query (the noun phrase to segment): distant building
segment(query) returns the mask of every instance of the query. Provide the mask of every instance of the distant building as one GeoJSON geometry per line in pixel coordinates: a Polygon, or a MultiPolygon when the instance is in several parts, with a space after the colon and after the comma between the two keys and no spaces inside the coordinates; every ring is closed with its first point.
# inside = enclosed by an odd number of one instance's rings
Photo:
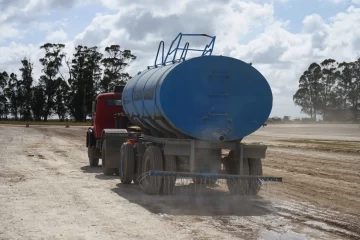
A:
{"type": "Polygon", "coordinates": [[[284,116],[283,119],[283,121],[290,121],[291,117],[289,116],[284,116]]]}

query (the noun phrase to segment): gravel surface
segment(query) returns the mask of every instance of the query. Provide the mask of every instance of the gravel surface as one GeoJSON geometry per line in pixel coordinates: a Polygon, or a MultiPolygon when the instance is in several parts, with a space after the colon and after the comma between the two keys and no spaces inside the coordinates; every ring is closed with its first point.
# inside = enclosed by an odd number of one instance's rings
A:
{"type": "Polygon", "coordinates": [[[87,151],[84,145],[86,127],[72,127],[68,128],[51,126],[0,126],[2,148],[0,156],[0,239],[360,239],[360,154],[308,150],[304,147],[294,148],[284,148],[275,144],[277,139],[286,138],[305,138],[360,141],[360,126],[352,125],[293,125],[269,125],[244,140],[273,144],[268,148],[267,157],[263,162],[265,175],[284,177],[284,183],[265,184],[258,197],[252,199],[226,196],[194,199],[185,197],[147,196],[135,185],[127,186],[121,184],[117,176],[107,177],[102,174],[101,167],[93,168],[88,167],[87,151]]]}

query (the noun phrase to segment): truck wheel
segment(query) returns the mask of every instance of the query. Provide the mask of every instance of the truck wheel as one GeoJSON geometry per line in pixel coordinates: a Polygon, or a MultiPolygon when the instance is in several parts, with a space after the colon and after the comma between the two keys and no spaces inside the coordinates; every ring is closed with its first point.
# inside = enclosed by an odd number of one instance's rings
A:
{"type": "MultiPolygon", "coordinates": [[[[145,151],[143,158],[143,172],[146,173],[150,171],[151,170],[157,170],[162,171],[163,169],[163,159],[161,149],[155,146],[148,146],[145,151]]],[[[143,191],[147,194],[152,195],[159,194],[162,185],[163,177],[159,176],[152,176],[146,175],[142,180],[140,184],[141,187],[143,191]]]]}
{"type": "MultiPolygon", "coordinates": [[[[170,195],[174,193],[174,189],[176,180],[176,176],[165,176],[167,177],[163,177],[163,182],[161,190],[162,194],[166,195],[170,195]]],[[[177,169],[176,164],[176,156],[170,155],[164,157],[164,167],[165,171],[174,172],[176,172],[177,169]]]]}
{"type": "MultiPolygon", "coordinates": [[[[240,166],[239,155],[235,154],[235,150],[231,150],[228,155],[227,159],[223,160],[224,167],[227,173],[233,175],[239,175],[240,173],[240,166]]],[[[230,193],[233,194],[238,194],[245,195],[249,193],[249,181],[240,179],[239,180],[235,179],[229,179],[226,181],[230,193]]],[[[249,163],[248,159],[244,158],[243,161],[243,175],[249,175],[249,163]]]]}
{"type": "Polygon", "coordinates": [[[126,184],[131,184],[131,183],[133,179],[134,171],[134,160],[135,162],[134,154],[134,147],[132,144],[128,143],[123,143],[120,150],[120,163],[119,174],[121,182],[121,183],[126,184]]]}
{"type": "Polygon", "coordinates": [[[99,158],[96,157],[96,148],[94,147],[88,146],[88,156],[89,164],[91,167],[95,167],[98,166],[99,162],[99,158]]]}
{"type": "Polygon", "coordinates": [[[106,165],[106,140],[103,140],[102,147],[101,155],[102,157],[102,167],[104,175],[110,176],[114,175],[115,169],[116,168],[107,168],[106,165]]]}
{"type": "Polygon", "coordinates": [[[143,156],[146,149],[146,147],[144,144],[140,143],[136,143],[135,146],[135,154],[136,152],[135,159],[135,168],[134,174],[133,181],[135,184],[139,184],[139,181],[141,176],[143,172],[143,156]]]}
{"type": "Polygon", "coordinates": [[[216,183],[217,179],[207,178],[206,179],[202,178],[192,178],[193,183],[196,184],[203,184],[214,185],[216,183]]]}
{"type": "MultiPolygon", "coordinates": [[[[262,167],[262,163],[261,159],[249,159],[249,175],[258,176],[262,176],[263,174],[262,167]]],[[[257,195],[261,188],[262,184],[263,183],[259,180],[252,180],[250,181],[249,182],[249,194],[252,195],[257,195]]]]}

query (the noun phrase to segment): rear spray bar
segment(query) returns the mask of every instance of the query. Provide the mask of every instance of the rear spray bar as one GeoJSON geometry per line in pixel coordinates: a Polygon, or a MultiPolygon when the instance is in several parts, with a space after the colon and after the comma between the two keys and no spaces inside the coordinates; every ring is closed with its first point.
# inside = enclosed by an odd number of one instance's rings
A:
{"type": "Polygon", "coordinates": [[[203,178],[224,179],[230,179],[239,180],[237,179],[246,180],[258,180],[270,182],[282,182],[282,178],[280,177],[268,177],[258,176],[234,175],[226,174],[206,173],[201,173],[181,172],[162,171],[158,171],[150,170],[149,173],[150,176],[160,176],[167,177],[172,176],[188,178],[203,178]]]}

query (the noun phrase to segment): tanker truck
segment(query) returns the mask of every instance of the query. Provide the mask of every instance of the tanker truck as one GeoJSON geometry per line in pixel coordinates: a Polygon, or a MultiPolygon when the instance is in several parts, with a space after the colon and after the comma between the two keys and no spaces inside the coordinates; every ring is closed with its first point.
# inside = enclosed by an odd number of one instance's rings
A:
{"type": "Polygon", "coordinates": [[[176,178],[189,177],[196,185],[209,178],[213,183],[219,179],[225,179],[230,193],[258,194],[262,181],[281,181],[281,178],[263,177],[262,161],[265,157],[267,146],[255,144],[243,144],[242,140],[263,126],[271,113],[273,101],[272,91],[265,77],[249,63],[232,57],[212,55],[216,37],[203,34],[179,34],[172,42],[167,53],[164,52],[164,41],[160,42],[154,64],[139,72],[129,80],[122,91],[121,102],[123,111],[122,116],[141,129],[141,133],[135,133],[126,129],[104,129],[99,145],[106,153],[108,148],[113,148],[113,154],[118,154],[118,172],[122,184],[140,183],[143,193],[154,195],[171,193],[174,189],[176,178]],[[188,41],[181,47],[181,42],[184,37],[201,37],[209,40],[204,48],[191,48],[188,41]],[[229,150],[228,155],[222,159],[222,152],[225,148],[229,150]],[[190,52],[199,55],[187,58],[190,52]]]}

